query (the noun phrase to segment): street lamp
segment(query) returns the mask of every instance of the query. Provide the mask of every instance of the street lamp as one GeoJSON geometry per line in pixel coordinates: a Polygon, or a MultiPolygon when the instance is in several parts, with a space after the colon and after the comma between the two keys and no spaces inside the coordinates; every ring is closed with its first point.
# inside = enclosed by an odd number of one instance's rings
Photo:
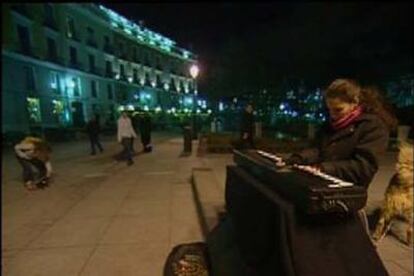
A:
{"type": "Polygon", "coordinates": [[[190,74],[194,80],[195,78],[196,80],[196,78],[198,75],[199,71],[199,67],[197,65],[193,64],[190,68],[190,74]]]}
{"type": "Polygon", "coordinates": [[[191,127],[193,131],[192,133],[193,139],[196,138],[197,133],[196,126],[195,118],[194,113],[194,103],[196,99],[195,97],[197,94],[197,86],[196,79],[199,73],[199,68],[196,64],[192,64],[190,68],[190,74],[193,79],[194,85],[194,94],[193,96],[194,98],[192,102],[192,127],[191,127]]]}
{"type": "Polygon", "coordinates": [[[195,64],[193,64],[190,68],[190,74],[193,79],[194,83],[194,94],[197,95],[197,86],[196,79],[199,73],[199,67],[195,64]]]}

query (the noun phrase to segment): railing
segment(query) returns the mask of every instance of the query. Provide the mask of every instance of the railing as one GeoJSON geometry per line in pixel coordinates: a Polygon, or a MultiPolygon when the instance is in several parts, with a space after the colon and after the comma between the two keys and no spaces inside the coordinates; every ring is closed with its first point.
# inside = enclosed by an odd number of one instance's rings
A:
{"type": "Polygon", "coordinates": [[[53,18],[45,18],[44,23],[43,21],[44,26],[54,31],[59,32],[59,30],[56,20],[53,18]]]}
{"type": "Polygon", "coordinates": [[[79,70],[82,70],[83,67],[82,64],[77,61],[70,61],[68,65],[71,68],[79,70]]]}
{"type": "Polygon", "coordinates": [[[25,4],[13,4],[11,8],[12,10],[29,19],[32,19],[32,17],[28,12],[27,8],[25,4]]]}
{"type": "Polygon", "coordinates": [[[111,45],[106,44],[106,46],[105,44],[103,48],[104,52],[105,52],[109,54],[114,55],[114,47],[111,45]]]}
{"type": "Polygon", "coordinates": [[[89,72],[96,75],[101,76],[102,74],[102,70],[101,68],[93,67],[91,68],[90,68],[89,72]]]}
{"type": "Polygon", "coordinates": [[[67,38],[68,38],[77,42],[81,42],[81,40],[79,36],[76,32],[73,32],[70,36],[67,32],[67,36],[66,34],[67,38]]]}
{"type": "Polygon", "coordinates": [[[97,42],[96,41],[92,39],[88,39],[86,43],[87,45],[94,48],[98,48],[97,42]]]}
{"type": "Polygon", "coordinates": [[[45,58],[46,60],[57,64],[62,65],[64,64],[63,59],[63,58],[56,56],[58,55],[48,54],[45,58]]]}
{"type": "Polygon", "coordinates": [[[114,78],[115,77],[115,73],[111,70],[110,72],[110,70],[106,70],[105,73],[105,77],[110,78],[114,78]]]}
{"type": "Polygon", "coordinates": [[[122,60],[127,60],[127,54],[124,52],[120,53],[119,54],[119,58],[124,59],[122,60]]]}
{"type": "Polygon", "coordinates": [[[39,58],[35,53],[37,52],[35,48],[31,47],[30,45],[24,44],[25,45],[20,45],[20,47],[17,52],[23,55],[28,56],[34,58],[39,58]]]}

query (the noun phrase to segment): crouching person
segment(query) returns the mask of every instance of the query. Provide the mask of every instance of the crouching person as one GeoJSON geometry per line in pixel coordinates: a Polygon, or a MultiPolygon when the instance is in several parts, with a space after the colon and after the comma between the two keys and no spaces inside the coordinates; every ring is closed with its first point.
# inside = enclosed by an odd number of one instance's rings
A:
{"type": "Polygon", "coordinates": [[[27,137],[14,147],[17,159],[21,165],[23,170],[23,178],[24,184],[26,189],[30,191],[35,190],[38,188],[43,188],[48,185],[50,177],[52,176],[52,166],[50,160],[50,156],[51,150],[47,143],[40,138],[32,137],[27,137]]]}

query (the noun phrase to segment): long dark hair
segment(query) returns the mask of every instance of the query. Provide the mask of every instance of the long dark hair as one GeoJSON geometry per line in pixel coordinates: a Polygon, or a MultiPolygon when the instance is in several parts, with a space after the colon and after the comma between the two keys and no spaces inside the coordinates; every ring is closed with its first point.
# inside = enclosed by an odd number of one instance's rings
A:
{"type": "Polygon", "coordinates": [[[376,114],[386,125],[390,130],[394,130],[398,126],[398,121],[393,112],[391,105],[387,103],[377,87],[371,86],[361,87],[356,81],[349,79],[337,79],[332,82],[324,92],[326,98],[338,98],[343,101],[349,103],[357,103],[361,104],[364,108],[366,112],[376,114]]]}

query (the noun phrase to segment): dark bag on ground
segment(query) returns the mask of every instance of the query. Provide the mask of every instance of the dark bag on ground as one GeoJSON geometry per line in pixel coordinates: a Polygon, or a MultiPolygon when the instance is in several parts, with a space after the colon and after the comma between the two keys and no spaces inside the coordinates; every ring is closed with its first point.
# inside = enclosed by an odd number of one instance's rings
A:
{"type": "Polygon", "coordinates": [[[210,266],[209,262],[207,245],[203,242],[197,242],[191,243],[178,245],[174,247],[168,256],[166,262],[164,266],[164,276],[209,276],[210,266]]]}

